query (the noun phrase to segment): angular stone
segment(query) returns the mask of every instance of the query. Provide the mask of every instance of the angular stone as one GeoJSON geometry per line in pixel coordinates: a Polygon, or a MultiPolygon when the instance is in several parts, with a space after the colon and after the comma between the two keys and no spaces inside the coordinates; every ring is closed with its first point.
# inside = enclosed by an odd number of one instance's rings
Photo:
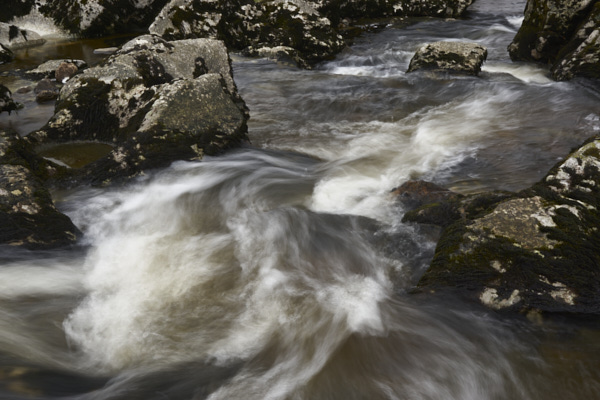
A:
{"type": "MultiPolygon", "coordinates": [[[[525,311],[534,309],[549,312],[562,312],[600,314],[600,186],[600,136],[595,136],[586,142],[551,170],[545,178],[528,189],[488,204],[488,208],[476,213],[466,212],[443,230],[431,265],[417,286],[429,290],[453,290],[463,296],[498,310],[525,311]]],[[[469,199],[471,203],[478,200],[476,196],[469,199]]],[[[460,208],[466,209],[464,199],[460,208]]]]}
{"type": "Polygon", "coordinates": [[[481,69],[483,63],[487,57],[487,49],[483,46],[474,43],[454,42],[445,41],[430,43],[423,46],[418,50],[411,60],[407,72],[411,72],[419,70],[440,71],[444,71],[474,75],[478,75],[481,69]]]}
{"type": "Polygon", "coordinates": [[[135,176],[150,168],[163,167],[176,160],[200,159],[205,154],[216,154],[246,140],[248,110],[237,92],[227,51],[222,42],[208,39],[192,39],[169,42],[156,36],[145,35],[134,39],[125,44],[102,64],[79,73],[65,83],[56,104],[56,113],[44,128],[27,135],[26,140],[36,146],[43,146],[74,141],[107,143],[113,146],[113,150],[107,155],[76,170],[60,171],[53,179],[70,184],[81,182],[105,185],[115,179],[123,179],[135,176]]]}
{"type": "MultiPolygon", "coordinates": [[[[63,63],[71,64],[75,66],[78,70],[82,70],[87,68],[87,64],[84,60],[66,59],[59,59],[55,60],[50,60],[45,62],[34,69],[24,72],[27,76],[33,79],[56,79],[56,72],[60,67],[63,63]]],[[[58,82],[62,82],[62,80],[57,80],[58,82]]]]}
{"type": "Polygon", "coordinates": [[[15,133],[0,131],[0,244],[23,247],[30,249],[43,249],[73,245],[81,234],[68,217],[57,210],[48,191],[32,170],[32,166],[40,162],[22,139],[15,133]]]}

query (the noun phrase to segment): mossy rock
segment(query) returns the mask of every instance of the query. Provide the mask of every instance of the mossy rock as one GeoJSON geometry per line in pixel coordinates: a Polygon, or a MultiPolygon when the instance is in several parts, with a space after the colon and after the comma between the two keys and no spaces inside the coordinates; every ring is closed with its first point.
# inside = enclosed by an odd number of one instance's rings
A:
{"type": "Polygon", "coordinates": [[[594,314],[600,313],[600,214],[600,137],[596,136],[587,141],[552,169],[545,178],[530,188],[518,193],[493,196],[469,211],[462,207],[463,215],[443,230],[431,265],[418,284],[421,289],[429,291],[454,291],[465,297],[497,310],[510,311],[528,311],[533,309],[548,312],[594,314]]]}

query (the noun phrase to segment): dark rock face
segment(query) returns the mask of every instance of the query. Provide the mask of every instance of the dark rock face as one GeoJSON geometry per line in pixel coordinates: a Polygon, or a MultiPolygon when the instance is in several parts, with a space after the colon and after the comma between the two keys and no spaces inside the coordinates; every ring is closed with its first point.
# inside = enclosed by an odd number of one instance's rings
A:
{"type": "Polygon", "coordinates": [[[440,186],[430,182],[418,180],[412,180],[404,183],[400,186],[392,190],[392,193],[396,198],[400,202],[408,209],[414,209],[423,205],[443,202],[455,198],[460,197],[460,195],[440,186]]]}
{"type": "Polygon", "coordinates": [[[285,47],[295,60],[304,67],[308,67],[319,61],[333,56],[345,46],[341,36],[332,28],[329,20],[325,18],[314,8],[313,4],[303,0],[256,2],[249,0],[210,1],[202,0],[172,0],[162,11],[150,28],[150,32],[171,40],[187,38],[206,37],[223,40],[229,49],[244,50],[250,55],[258,55],[267,48],[285,47]]]}
{"type": "Polygon", "coordinates": [[[34,174],[33,169],[42,168],[43,162],[37,158],[22,139],[15,133],[0,131],[0,244],[4,244],[32,249],[43,249],[66,246],[75,243],[80,233],[67,216],[61,213],[55,208],[50,195],[40,179],[34,174]]]}
{"type": "Polygon", "coordinates": [[[35,6],[35,0],[4,0],[2,4],[2,11],[0,14],[0,22],[6,23],[10,21],[14,18],[23,16],[29,14],[35,6]]]}
{"type": "Polygon", "coordinates": [[[421,288],[435,290],[440,289],[457,290],[463,295],[494,309],[502,310],[523,311],[534,309],[549,312],[600,313],[600,227],[600,137],[596,135],[551,170],[544,179],[529,189],[512,195],[504,194],[494,199],[488,195],[467,197],[457,203],[459,214],[443,232],[430,268],[418,283],[421,288]],[[486,206],[470,210],[466,206],[475,202],[486,206]]]}
{"type": "Polygon", "coordinates": [[[22,106],[13,100],[11,91],[5,86],[0,84],[0,113],[5,111],[10,114],[12,111],[17,110],[22,106]]]}
{"type": "Polygon", "coordinates": [[[145,35],[128,42],[102,65],[88,69],[68,80],[61,90],[54,115],[45,127],[25,137],[31,144],[39,147],[75,141],[87,141],[110,144],[115,149],[104,157],[80,169],[64,171],[59,168],[52,172],[57,179],[104,184],[113,180],[135,176],[150,168],[163,167],[176,160],[200,159],[205,154],[213,155],[246,140],[248,110],[238,94],[232,75],[228,54],[222,42],[206,39],[187,40],[168,42],[155,36],[145,35]]]}
{"type": "Polygon", "coordinates": [[[318,62],[332,57],[345,47],[345,43],[336,28],[343,18],[352,18],[379,17],[397,15],[412,15],[445,17],[461,15],[472,1],[468,0],[441,0],[435,1],[405,0],[401,1],[373,0],[352,1],[348,0],[321,0],[317,1],[297,0],[274,0],[259,2],[252,0],[172,0],[161,12],[150,28],[150,32],[171,40],[189,38],[208,37],[223,40],[230,49],[244,51],[246,55],[287,59],[304,68],[309,68],[318,62]]]}
{"type": "Polygon", "coordinates": [[[5,48],[13,50],[21,48],[36,46],[43,44],[47,41],[38,34],[28,30],[21,29],[16,26],[0,22],[0,42],[5,48]]]}
{"type": "Polygon", "coordinates": [[[342,18],[376,18],[386,16],[422,16],[441,17],[445,18],[452,17],[459,17],[466,11],[467,7],[473,3],[473,0],[431,0],[427,1],[417,0],[316,0],[317,7],[324,15],[332,20],[336,25],[342,18]]]}
{"type": "Polygon", "coordinates": [[[69,32],[79,36],[88,37],[106,36],[117,33],[130,33],[136,31],[145,31],[155,17],[168,0],[89,0],[85,1],[75,0],[54,0],[39,7],[39,11],[44,15],[53,19],[57,25],[69,32]]]}
{"type": "Polygon", "coordinates": [[[600,18],[600,4],[593,0],[528,0],[523,23],[517,34],[508,48],[510,55],[513,60],[531,61],[551,64],[553,77],[557,80],[565,80],[577,76],[596,78],[600,77],[599,64],[600,56],[597,41],[600,18]]]}
{"type": "Polygon", "coordinates": [[[483,46],[474,43],[452,42],[434,42],[422,46],[411,60],[407,72],[411,72],[419,70],[442,71],[446,71],[471,75],[478,75],[481,70],[481,66],[487,57],[487,49],[483,46]]]}
{"type": "Polygon", "coordinates": [[[14,55],[11,50],[6,47],[1,43],[0,44],[0,64],[8,63],[14,59],[14,55]]]}

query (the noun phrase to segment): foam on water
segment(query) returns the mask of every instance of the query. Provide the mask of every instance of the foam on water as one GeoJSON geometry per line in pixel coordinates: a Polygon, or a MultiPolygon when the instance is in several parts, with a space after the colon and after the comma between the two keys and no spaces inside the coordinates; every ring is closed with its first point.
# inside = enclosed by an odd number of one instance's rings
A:
{"type": "Polygon", "coordinates": [[[34,8],[29,15],[14,18],[10,23],[17,26],[22,29],[26,29],[38,33],[41,37],[64,38],[70,37],[70,35],[57,26],[52,19],[44,16],[36,9],[34,8]]]}
{"type": "Polygon", "coordinates": [[[545,67],[529,63],[515,63],[493,62],[487,62],[482,68],[482,72],[497,73],[502,73],[509,74],[523,82],[537,84],[550,84],[555,83],[550,77],[547,67],[545,67]]]}

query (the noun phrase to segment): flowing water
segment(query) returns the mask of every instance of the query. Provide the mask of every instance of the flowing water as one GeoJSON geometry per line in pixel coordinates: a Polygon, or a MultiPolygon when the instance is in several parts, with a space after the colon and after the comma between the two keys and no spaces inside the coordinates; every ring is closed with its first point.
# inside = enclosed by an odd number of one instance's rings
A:
{"type": "MultiPolygon", "coordinates": [[[[268,61],[234,57],[234,71],[239,90],[251,109],[250,134],[252,146],[200,162],[179,162],[124,187],[103,189],[84,188],[55,195],[61,207],[85,233],[84,241],[76,250],[35,253],[0,248],[0,399],[418,399],[600,399],[600,332],[595,322],[501,316],[472,304],[410,292],[432,257],[435,244],[432,233],[401,223],[403,209],[390,198],[390,190],[411,178],[429,179],[465,194],[493,189],[520,190],[540,179],[569,150],[600,129],[600,91],[591,81],[553,82],[544,67],[509,62],[506,48],[520,25],[524,0],[477,0],[464,20],[416,19],[393,21],[384,29],[364,35],[334,60],[307,72],[268,61]],[[426,73],[404,74],[411,56],[422,43],[439,40],[475,41],[488,46],[489,58],[479,78],[426,73]]],[[[23,125],[18,116],[4,116],[0,124],[26,129],[43,122],[47,112],[33,105],[23,125]]],[[[6,82],[18,87],[17,77],[6,82]]]]}

